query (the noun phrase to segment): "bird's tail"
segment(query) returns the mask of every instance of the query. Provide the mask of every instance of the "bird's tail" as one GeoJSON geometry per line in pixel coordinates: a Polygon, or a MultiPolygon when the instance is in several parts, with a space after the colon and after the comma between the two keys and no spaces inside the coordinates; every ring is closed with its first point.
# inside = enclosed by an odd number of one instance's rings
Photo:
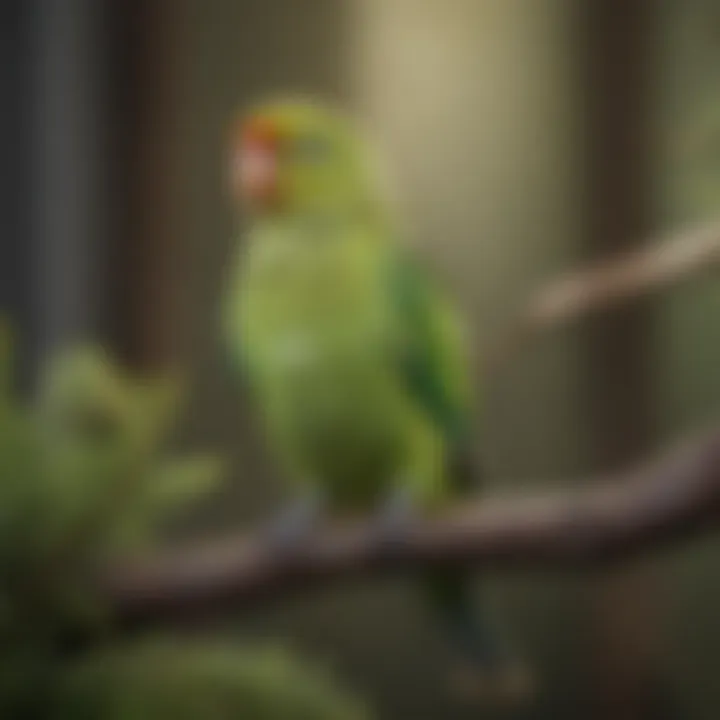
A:
{"type": "Polygon", "coordinates": [[[521,700],[530,692],[530,678],[527,670],[514,651],[492,613],[485,595],[479,596],[474,591],[472,580],[464,571],[453,569],[449,570],[434,570],[427,573],[424,580],[428,602],[449,641],[457,659],[457,672],[453,678],[464,694],[491,696],[508,701],[521,700]]]}
{"type": "Polygon", "coordinates": [[[497,624],[490,622],[489,608],[475,596],[470,579],[460,570],[434,570],[425,577],[426,589],[430,607],[435,614],[452,646],[461,656],[481,669],[493,670],[508,662],[511,656],[505,640],[501,638],[497,624]]]}
{"type": "MultiPolygon", "coordinates": [[[[464,688],[472,692],[481,691],[515,700],[526,696],[530,690],[530,676],[502,629],[490,606],[486,592],[479,592],[472,576],[466,571],[459,569],[434,569],[425,574],[424,582],[430,608],[436,617],[457,656],[464,688]]],[[[482,487],[484,476],[483,469],[475,458],[470,443],[459,443],[449,459],[447,470],[455,493],[460,497],[479,493],[482,487]]]]}

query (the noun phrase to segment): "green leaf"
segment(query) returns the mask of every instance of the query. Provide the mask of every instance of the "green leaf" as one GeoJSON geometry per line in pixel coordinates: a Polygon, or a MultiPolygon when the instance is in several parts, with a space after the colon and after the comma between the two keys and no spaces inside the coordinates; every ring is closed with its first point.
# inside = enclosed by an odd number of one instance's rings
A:
{"type": "Polygon", "coordinates": [[[145,493],[148,503],[160,508],[175,508],[186,505],[216,490],[225,473],[225,462],[219,456],[211,454],[198,455],[161,462],[150,478],[145,493]]]}
{"type": "Polygon", "coordinates": [[[116,517],[108,528],[108,546],[112,551],[134,549],[149,543],[155,534],[162,529],[163,523],[216,489],[224,474],[225,464],[219,456],[208,454],[161,460],[152,465],[143,479],[136,495],[116,517]]]}
{"type": "Polygon", "coordinates": [[[135,428],[146,449],[158,448],[174,429],[185,395],[185,384],[178,372],[161,377],[138,379],[133,380],[131,389],[135,410],[135,428]]]}

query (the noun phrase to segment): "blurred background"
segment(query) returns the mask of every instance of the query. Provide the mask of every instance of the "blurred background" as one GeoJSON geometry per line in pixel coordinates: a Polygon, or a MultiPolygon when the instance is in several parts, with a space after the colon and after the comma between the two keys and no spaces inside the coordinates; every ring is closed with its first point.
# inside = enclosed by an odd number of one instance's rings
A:
{"type": "MultiPolygon", "coordinates": [[[[4,0],[0,5],[1,178],[0,303],[21,329],[23,384],[31,391],[39,361],[60,344],[91,336],[109,344],[125,362],[139,368],[188,367],[192,378],[192,398],[182,439],[226,450],[236,469],[227,496],[198,509],[192,530],[210,530],[264,517],[282,500],[282,487],[223,354],[218,331],[219,284],[235,227],[225,185],[227,127],[238,109],[268,92],[301,91],[338,101],[364,119],[391,158],[417,243],[473,322],[480,351],[492,343],[534,286],[569,267],[627,249],[665,230],[714,216],[720,196],[720,9],[714,0],[111,0],[4,0]]],[[[720,405],[720,293],[707,282],[647,300],[539,343],[506,369],[479,419],[479,443],[497,489],[531,487],[619,466],[714,418],[720,405]]],[[[720,710],[718,541],[710,540],[613,575],[576,578],[497,578],[492,589],[542,683],[537,704],[512,716],[534,718],[716,718],[720,710]]],[[[236,618],[222,633],[280,637],[335,666],[352,685],[375,701],[386,718],[414,720],[477,717],[479,713],[449,704],[444,688],[446,654],[406,581],[385,579],[312,594],[236,618]]]]}

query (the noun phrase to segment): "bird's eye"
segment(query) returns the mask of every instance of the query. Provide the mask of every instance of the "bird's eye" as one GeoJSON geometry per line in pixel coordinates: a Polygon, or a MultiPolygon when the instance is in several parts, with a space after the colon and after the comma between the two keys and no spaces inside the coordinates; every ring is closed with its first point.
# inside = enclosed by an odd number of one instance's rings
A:
{"type": "Polygon", "coordinates": [[[301,160],[315,163],[324,161],[329,156],[329,145],[323,138],[309,136],[298,140],[296,147],[296,151],[301,160]]]}

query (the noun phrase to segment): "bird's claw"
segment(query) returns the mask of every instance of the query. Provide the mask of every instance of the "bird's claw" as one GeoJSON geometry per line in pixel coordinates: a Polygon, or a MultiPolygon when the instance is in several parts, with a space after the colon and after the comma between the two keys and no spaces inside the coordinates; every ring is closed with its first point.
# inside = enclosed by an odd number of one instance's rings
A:
{"type": "Polygon", "coordinates": [[[380,507],[374,518],[373,523],[375,532],[382,544],[393,547],[402,544],[409,530],[417,517],[417,509],[409,492],[402,488],[393,492],[380,507]]]}
{"type": "Polygon", "coordinates": [[[313,494],[304,497],[288,507],[272,520],[262,533],[264,544],[272,550],[285,554],[290,554],[309,537],[317,526],[324,513],[324,503],[321,497],[313,494]]]}

